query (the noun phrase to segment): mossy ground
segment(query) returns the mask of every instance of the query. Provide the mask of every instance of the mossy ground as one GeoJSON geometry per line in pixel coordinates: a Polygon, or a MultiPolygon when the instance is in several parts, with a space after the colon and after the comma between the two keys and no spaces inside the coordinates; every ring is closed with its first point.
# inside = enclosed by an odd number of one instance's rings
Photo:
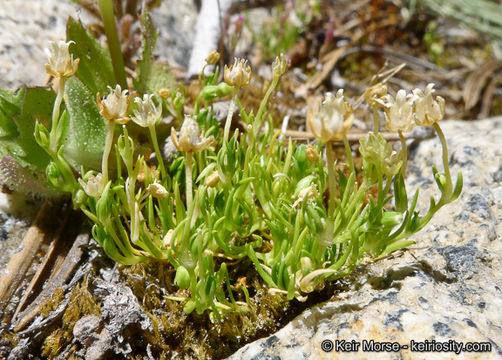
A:
{"type": "MultiPolygon", "coordinates": [[[[285,325],[306,308],[327,300],[345,288],[346,283],[339,282],[326,284],[324,288],[311,293],[305,303],[294,300],[289,302],[283,297],[269,294],[265,285],[250,263],[242,261],[234,264],[230,272],[231,284],[235,284],[234,293],[236,300],[245,301],[243,293],[238,287],[246,284],[249,292],[250,300],[250,310],[247,314],[233,313],[224,315],[220,320],[211,321],[208,311],[199,316],[194,312],[188,315],[183,310],[183,303],[167,299],[166,296],[188,296],[173,285],[175,272],[170,265],[156,262],[131,266],[120,266],[115,269],[118,273],[118,282],[129,287],[152,323],[152,329],[142,330],[139,326],[122,333],[124,340],[131,348],[130,359],[146,359],[147,343],[150,353],[157,359],[181,358],[186,359],[221,359],[227,357],[247,343],[269,335],[285,325]]],[[[85,354],[84,345],[74,340],[73,329],[76,322],[87,315],[95,315],[99,317],[103,299],[93,295],[93,281],[99,274],[90,272],[81,283],[65,294],[60,290],[42,306],[41,314],[45,317],[57,308],[60,302],[69,296],[69,301],[61,317],[48,331],[44,340],[38,344],[31,343],[31,355],[51,359],[71,356],[81,358],[75,354],[85,354]]],[[[13,348],[19,341],[15,333],[5,331],[2,335],[2,344],[9,344],[13,348]]],[[[110,350],[107,358],[118,358],[110,350]]]]}

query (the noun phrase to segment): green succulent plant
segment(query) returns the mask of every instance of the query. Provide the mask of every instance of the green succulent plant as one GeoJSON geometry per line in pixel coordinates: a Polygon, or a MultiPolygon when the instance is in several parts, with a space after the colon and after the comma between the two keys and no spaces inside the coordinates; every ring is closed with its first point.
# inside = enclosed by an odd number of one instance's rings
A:
{"type": "Polygon", "coordinates": [[[249,312],[249,294],[246,287],[232,285],[229,274],[235,261],[248,259],[273,294],[303,300],[318,286],[346,275],[368,258],[378,258],[414,243],[407,237],[423,228],[439,208],[457,198],[462,188],[461,173],[453,187],[448,165],[446,141],[438,123],[444,115],[443,100],[432,96],[432,86],[408,95],[400,91],[395,98],[382,91],[367,99],[375,109],[375,131],[361,140],[362,168],[355,168],[346,135],[354,117],[351,106],[340,91],[335,95],[327,94],[325,101],[309,113],[308,124],[318,140],[316,146],[308,146],[279,138],[267,109],[270,96],[287,70],[288,62],[282,53],[273,64],[273,80],[262,99],[256,115],[240,103],[240,89],[248,85],[252,72],[246,61],[238,59],[224,71],[224,82],[218,82],[219,68],[210,76],[200,76],[202,87],[192,114],[184,114],[184,87],[176,87],[168,68],[154,62],[152,54],[157,33],[147,13],[140,16],[144,50],[130,89],[125,89],[114,58],[76,20],[68,20],[67,42],[55,43],[47,71],[60,78],[57,91],[45,88],[23,88],[16,91],[0,90],[0,152],[13,171],[2,169],[2,176],[11,179],[14,172],[28,174],[26,188],[52,196],[71,196],[74,207],[86,214],[92,224],[92,235],[111,259],[123,264],[132,264],[154,260],[168,264],[176,270],[175,283],[180,289],[188,289],[187,296],[169,298],[183,303],[186,313],[210,311],[214,319],[230,311],[249,312]],[[443,174],[434,169],[434,177],[441,193],[439,202],[432,199],[429,211],[424,216],[415,210],[418,194],[409,203],[404,180],[408,155],[402,132],[418,123],[435,127],[443,145],[443,174]],[[161,146],[167,139],[156,132],[162,118],[169,114],[182,124],[179,131],[171,127],[171,138],[178,151],[170,162],[164,161],[161,146]],[[400,152],[396,153],[378,132],[378,108],[384,109],[388,128],[398,131],[402,139],[400,152]],[[228,116],[222,130],[214,114],[213,101],[231,95],[228,116]],[[246,126],[243,132],[229,130],[235,104],[246,126]],[[334,141],[344,141],[347,163],[336,163],[333,148],[334,141]],[[321,155],[325,150],[327,162],[321,155]]]}

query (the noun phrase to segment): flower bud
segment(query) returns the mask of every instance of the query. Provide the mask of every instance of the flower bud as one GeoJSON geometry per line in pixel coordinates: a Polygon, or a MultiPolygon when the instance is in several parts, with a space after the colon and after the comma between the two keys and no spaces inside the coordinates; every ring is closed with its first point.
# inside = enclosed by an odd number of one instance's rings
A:
{"type": "Polygon", "coordinates": [[[306,149],[306,156],[308,160],[312,163],[318,163],[320,158],[320,156],[317,150],[314,146],[310,145],[308,145],[306,149]]]}
{"type": "Polygon", "coordinates": [[[176,271],[174,282],[180,289],[186,289],[189,287],[190,283],[190,276],[188,270],[183,266],[179,266],[176,271]]]}
{"type": "MultiPolygon", "coordinates": [[[[360,146],[359,150],[361,155],[363,158],[363,167],[367,170],[372,170],[365,168],[373,166],[380,171],[388,178],[390,178],[396,174],[397,174],[403,163],[398,154],[392,149],[392,145],[385,140],[381,134],[376,135],[371,132],[364,137],[360,139],[360,146]]],[[[372,181],[376,179],[376,174],[371,174],[372,181]]],[[[364,174],[370,174],[366,170],[364,174]]]]}
{"type": "Polygon", "coordinates": [[[274,61],[272,66],[273,72],[273,76],[275,77],[279,77],[283,75],[287,70],[289,65],[289,62],[285,55],[281,52],[280,56],[276,57],[274,61]]]}
{"type": "Polygon", "coordinates": [[[49,132],[47,129],[44,125],[38,122],[38,119],[35,125],[35,134],[34,132],[35,139],[39,146],[40,146],[47,149],[49,146],[50,140],[49,142],[50,136],[49,132]]]}
{"type": "Polygon", "coordinates": [[[60,188],[64,185],[64,181],[60,170],[56,164],[55,162],[51,161],[48,165],[46,169],[46,174],[48,182],[57,189],[60,188]]]}
{"type": "Polygon", "coordinates": [[[303,189],[299,192],[297,200],[294,202],[293,207],[294,208],[301,204],[304,201],[314,201],[319,195],[319,193],[317,189],[317,184],[313,183],[311,185],[303,189]]]}
{"type": "Polygon", "coordinates": [[[382,223],[385,227],[389,227],[391,228],[397,225],[401,224],[404,218],[403,213],[388,211],[383,213],[382,218],[382,223]]]}
{"type": "Polygon", "coordinates": [[[201,93],[202,98],[207,101],[213,100],[215,98],[219,98],[224,97],[232,93],[233,92],[233,88],[223,81],[222,83],[221,83],[217,85],[206,85],[203,89],[201,93]]]}
{"type": "Polygon", "coordinates": [[[220,53],[215,50],[213,50],[206,58],[205,60],[208,65],[215,65],[219,62],[220,58],[220,53]]]}
{"type": "Polygon", "coordinates": [[[183,94],[181,92],[177,92],[173,101],[173,106],[177,112],[183,113],[184,107],[184,103],[185,99],[183,94]]]}
{"type": "Polygon", "coordinates": [[[164,186],[157,182],[154,182],[147,187],[147,190],[153,197],[158,198],[167,198],[168,196],[168,192],[165,188],[164,186]]]}
{"type": "Polygon", "coordinates": [[[106,185],[99,199],[96,204],[96,214],[98,218],[99,219],[104,220],[110,218],[111,214],[112,197],[111,188],[111,181],[109,181],[106,185]]]}
{"type": "Polygon", "coordinates": [[[214,171],[213,173],[206,178],[205,183],[208,187],[210,187],[214,188],[218,183],[220,179],[218,171],[214,171]]]}
{"type": "Polygon", "coordinates": [[[127,135],[127,130],[126,126],[123,126],[124,132],[124,134],[120,135],[117,141],[117,146],[119,153],[127,166],[127,164],[132,164],[133,160],[134,148],[134,143],[132,139],[132,138],[127,135]]]}
{"type": "Polygon", "coordinates": [[[311,271],[313,269],[313,265],[311,259],[308,257],[301,257],[300,259],[301,269],[303,273],[307,273],[311,271]]]}
{"type": "Polygon", "coordinates": [[[165,99],[169,98],[172,94],[172,92],[168,89],[163,88],[158,90],[157,89],[157,93],[161,98],[165,99]]]}
{"type": "Polygon", "coordinates": [[[87,197],[86,193],[81,189],[79,189],[75,194],[73,201],[74,207],[74,208],[78,208],[82,205],[85,204],[87,197]]]}

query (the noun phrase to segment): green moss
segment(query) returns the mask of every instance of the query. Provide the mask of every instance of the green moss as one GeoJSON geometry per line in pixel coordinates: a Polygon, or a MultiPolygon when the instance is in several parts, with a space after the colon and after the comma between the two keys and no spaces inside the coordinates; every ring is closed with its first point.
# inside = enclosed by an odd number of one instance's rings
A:
{"type": "Polygon", "coordinates": [[[47,301],[42,304],[40,309],[40,313],[45,317],[46,317],[59,306],[60,302],[64,299],[64,290],[61,288],[57,288],[52,295],[52,296],[47,298],[47,301]]]}
{"type": "Polygon", "coordinates": [[[100,316],[100,303],[93,297],[92,293],[88,290],[87,283],[87,277],[82,284],[76,286],[73,290],[70,296],[70,300],[67,309],[66,309],[62,319],[62,325],[69,337],[71,337],[71,333],[76,322],[81,318],[87,315],[93,315],[100,316]]]}
{"type": "Polygon", "coordinates": [[[63,329],[56,329],[46,338],[42,346],[42,355],[51,359],[57,356],[65,344],[66,341],[65,332],[63,329]]]}

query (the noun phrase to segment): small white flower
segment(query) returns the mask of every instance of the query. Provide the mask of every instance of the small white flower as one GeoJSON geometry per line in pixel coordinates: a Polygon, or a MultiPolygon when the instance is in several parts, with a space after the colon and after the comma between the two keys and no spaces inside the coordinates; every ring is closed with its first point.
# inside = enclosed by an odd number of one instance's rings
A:
{"type": "Polygon", "coordinates": [[[77,71],[78,67],[79,59],[73,59],[73,55],[70,55],[68,48],[70,44],[75,43],[72,41],[66,42],[62,40],[57,42],[53,41],[51,43],[52,51],[50,56],[48,60],[49,62],[45,64],[45,68],[47,73],[55,77],[68,77],[72,75],[77,71]]]}
{"type": "Polygon", "coordinates": [[[389,131],[398,132],[398,131],[407,132],[411,131],[415,125],[415,115],[413,109],[413,96],[409,94],[407,95],[405,90],[401,89],[398,92],[395,99],[389,93],[385,98],[388,102],[383,103],[386,117],[386,126],[389,131]]]}
{"type": "Polygon", "coordinates": [[[185,118],[180,130],[180,135],[178,139],[176,132],[173,127],[171,130],[171,136],[173,143],[178,150],[185,152],[199,152],[213,145],[215,141],[213,135],[207,138],[200,134],[200,130],[199,126],[197,122],[193,117],[189,115],[185,115],[185,118]]]}
{"type": "Polygon", "coordinates": [[[343,89],[339,89],[335,97],[332,93],[328,92],[324,101],[321,105],[319,110],[315,109],[309,109],[307,120],[307,123],[310,130],[316,137],[327,142],[341,140],[346,134],[353,122],[354,118],[352,108],[348,102],[344,101],[343,93],[343,89]]]}
{"type": "Polygon", "coordinates": [[[134,111],[135,116],[132,117],[132,120],[138,125],[142,127],[148,127],[153,126],[160,120],[162,112],[162,105],[156,106],[152,99],[154,94],[145,94],[142,101],[140,98],[136,98],[134,102],[138,105],[138,109],[134,111]]]}
{"type": "Polygon", "coordinates": [[[104,118],[110,121],[114,121],[119,124],[123,124],[127,123],[130,119],[126,116],[128,108],[129,102],[127,95],[128,90],[122,90],[120,85],[116,85],[116,89],[112,89],[109,85],[110,92],[108,96],[102,100],[98,92],[97,97],[97,102],[100,113],[104,118]]]}
{"type": "Polygon", "coordinates": [[[153,197],[158,198],[167,198],[168,196],[168,192],[165,188],[164,186],[157,182],[154,182],[147,187],[147,190],[153,197]]]}
{"type": "Polygon", "coordinates": [[[228,85],[237,87],[241,87],[246,86],[249,84],[251,76],[251,69],[248,64],[247,60],[242,59],[234,58],[234,64],[228,68],[225,64],[224,73],[224,80],[228,85]]]}
{"type": "Polygon", "coordinates": [[[272,65],[273,73],[273,75],[279,77],[283,75],[287,70],[289,65],[289,60],[282,52],[280,55],[276,57],[272,65]]]}
{"type": "Polygon", "coordinates": [[[435,90],[433,89],[434,85],[431,83],[426,86],[425,94],[419,89],[412,90],[415,97],[415,101],[414,103],[415,107],[416,121],[417,125],[422,126],[430,126],[439,121],[443,119],[444,115],[445,107],[445,101],[442,97],[438,96],[434,100],[432,96],[435,90]]]}
{"type": "Polygon", "coordinates": [[[89,172],[87,175],[87,183],[81,178],[78,179],[79,184],[81,185],[87,195],[94,198],[99,199],[104,190],[105,186],[104,180],[101,173],[98,173],[95,177],[95,175],[89,172]]]}

